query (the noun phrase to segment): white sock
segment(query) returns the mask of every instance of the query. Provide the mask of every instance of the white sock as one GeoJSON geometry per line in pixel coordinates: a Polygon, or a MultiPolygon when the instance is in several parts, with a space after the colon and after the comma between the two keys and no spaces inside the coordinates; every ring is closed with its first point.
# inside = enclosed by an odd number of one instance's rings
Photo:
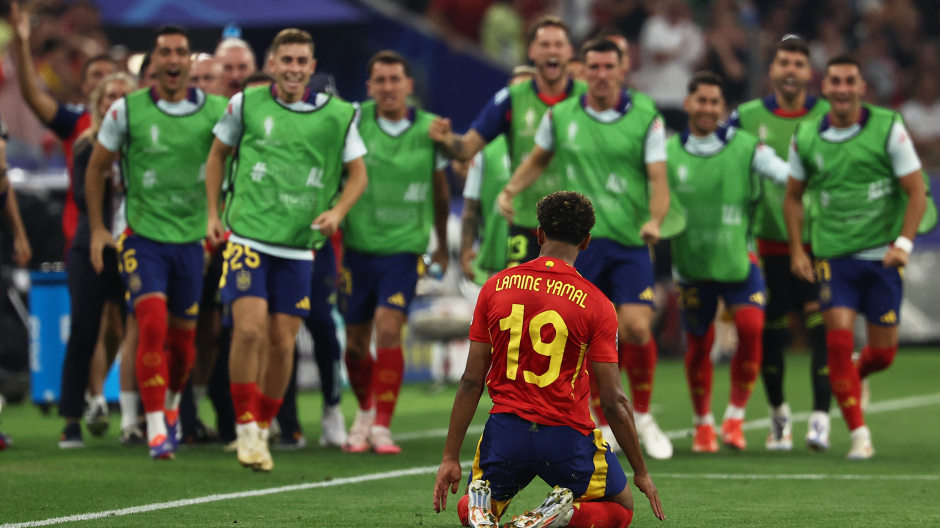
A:
{"type": "Polygon", "coordinates": [[[853,441],[858,438],[869,438],[869,440],[871,436],[870,429],[866,426],[862,426],[855,429],[850,432],[850,437],[853,441]]]}
{"type": "Polygon", "coordinates": [[[714,417],[712,413],[708,413],[707,415],[703,416],[694,416],[693,421],[693,425],[697,427],[703,425],[715,425],[715,421],[714,417]]]}
{"type": "Polygon", "coordinates": [[[745,410],[746,409],[729,404],[725,412],[724,416],[724,420],[735,419],[740,420],[744,420],[745,416],[745,410]]]}
{"type": "Polygon", "coordinates": [[[182,392],[174,392],[168,389],[167,388],[165,399],[165,409],[173,411],[178,410],[182,396],[182,392]]]}
{"type": "Polygon", "coordinates": [[[257,422],[252,421],[247,423],[241,424],[236,424],[236,433],[238,436],[242,435],[243,431],[245,431],[249,433],[258,431],[258,427],[257,422]]]}
{"type": "Polygon", "coordinates": [[[646,413],[634,412],[634,421],[637,422],[647,419],[650,413],[646,413]]]}
{"type": "Polygon", "coordinates": [[[193,399],[196,409],[198,416],[199,406],[200,402],[206,397],[207,391],[207,386],[203,385],[198,386],[194,384],[192,387],[193,399]]]}
{"type": "Polygon", "coordinates": [[[154,412],[146,413],[147,430],[148,436],[148,441],[152,440],[156,437],[161,435],[166,436],[168,435],[165,423],[164,411],[156,411],[154,412]]]}
{"type": "Polygon", "coordinates": [[[121,428],[124,429],[136,425],[137,421],[138,406],[140,400],[138,392],[130,391],[120,391],[119,396],[119,401],[121,413],[121,428]]]}
{"type": "Polygon", "coordinates": [[[778,407],[772,407],[772,416],[777,417],[790,416],[791,412],[789,405],[785,402],[778,407]]]}
{"type": "Polygon", "coordinates": [[[100,394],[96,396],[90,396],[88,401],[90,405],[107,409],[107,400],[103,394],[100,394]]]}

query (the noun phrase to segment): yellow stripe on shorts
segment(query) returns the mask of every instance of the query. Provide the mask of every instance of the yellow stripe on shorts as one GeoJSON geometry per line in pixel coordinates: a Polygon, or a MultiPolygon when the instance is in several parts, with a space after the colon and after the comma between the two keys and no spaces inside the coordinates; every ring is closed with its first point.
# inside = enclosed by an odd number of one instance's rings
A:
{"type": "Polygon", "coordinates": [[[608,465],[606,460],[607,446],[599,429],[593,431],[595,445],[597,450],[593,458],[595,468],[585,494],[575,500],[578,501],[588,501],[598,499],[604,497],[606,492],[606,482],[608,469],[608,465]]]}

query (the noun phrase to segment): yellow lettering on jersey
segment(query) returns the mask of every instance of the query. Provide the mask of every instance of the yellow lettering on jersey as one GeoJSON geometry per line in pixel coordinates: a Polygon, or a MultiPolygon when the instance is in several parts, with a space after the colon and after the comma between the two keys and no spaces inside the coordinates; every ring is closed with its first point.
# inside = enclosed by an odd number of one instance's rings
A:
{"type": "Polygon", "coordinates": [[[534,291],[538,292],[542,278],[536,278],[529,275],[512,275],[510,276],[505,276],[501,279],[496,281],[495,286],[495,291],[500,291],[511,288],[534,291]]]}
{"type": "Polygon", "coordinates": [[[540,292],[539,287],[542,280],[542,278],[541,277],[534,279],[533,287],[533,291],[540,292]]]}
{"type": "Polygon", "coordinates": [[[562,290],[561,296],[564,297],[568,297],[572,295],[576,289],[574,286],[566,283],[563,287],[562,290]]]}

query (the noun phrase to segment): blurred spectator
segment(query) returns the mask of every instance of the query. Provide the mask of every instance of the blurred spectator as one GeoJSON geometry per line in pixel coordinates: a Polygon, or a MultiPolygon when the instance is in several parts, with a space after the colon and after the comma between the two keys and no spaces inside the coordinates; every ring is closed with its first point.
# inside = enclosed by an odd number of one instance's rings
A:
{"type": "Polygon", "coordinates": [[[914,91],[914,97],[903,104],[899,109],[924,165],[929,168],[940,168],[940,81],[934,73],[924,73],[919,76],[914,91]]]}
{"type": "Polygon", "coordinates": [[[656,0],[597,0],[596,7],[597,24],[603,26],[614,26],[632,42],[637,42],[641,31],[646,21],[655,10],[656,0]]]}
{"type": "Polygon", "coordinates": [[[809,44],[810,54],[810,62],[812,67],[815,72],[822,73],[829,59],[848,53],[847,39],[840,29],[835,20],[826,18],[818,24],[817,38],[809,44]]]}
{"type": "Polygon", "coordinates": [[[222,65],[214,56],[206,53],[200,53],[193,59],[190,74],[189,85],[200,89],[209,94],[222,95],[222,65]]]}
{"type": "Polygon", "coordinates": [[[733,108],[746,99],[748,86],[748,64],[749,46],[748,37],[738,20],[737,12],[726,9],[716,11],[714,15],[715,20],[713,25],[708,30],[705,36],[708,51],[703,67],[721,75],[725,81],[724,94],[729,109],[733,108]]]}
{"type": "Polygon", "coordinates": [[[640,89],[648,94],[656,101],[668,127],[674,130],[682,130],[686,127],[687,119],[682,107],[687,85],[704,53],[704,42],[701,30],[693,23],[689,6],[682,0],[661,0],[657,5],[657,13],[646,21],[640,35],[641,66],[637,76],[640,89]]]}
{"type": "Polygon", "coordinates": [[[523,63],[526,59],[526,51],[524,37],[524,21],[517,8],[518,0],[496,0],[485,13],[480,31],[481,46],[486,54],[498,62],[510,68],[523,63]]]}
{"type": "Polygon", "coordinates": [[[595,27],[595,22],[593,13],[595,5],[599,0],[563,0],[558,2],[557,15],[567,23],[570,29],[570,35],[572,42],[580,42],[584,41],[595,27]]]}
{"type": "Polygon", "coordinates": [[[494,0],[432,0],[428,8],[427,15],[431,21],[437,25],[445,37],[456,35],[469,40],[474,43],[478,43],[480,39],[480,29],[484,15],[494,0]]]}

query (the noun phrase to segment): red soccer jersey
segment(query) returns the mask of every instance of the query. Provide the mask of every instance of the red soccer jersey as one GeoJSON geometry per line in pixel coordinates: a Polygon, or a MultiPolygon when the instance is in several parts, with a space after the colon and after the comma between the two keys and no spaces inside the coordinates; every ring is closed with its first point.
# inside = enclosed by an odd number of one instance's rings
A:
{"type": "Polygon", "coordinates": [[[596,287],[577,273],[575,269],[560,259],[541,257],[533,261],[503,271],[486,282],[477,301],[469,336],[474,341],[492,344],[492,363],[485,382],[494,405],[490,413],[512,413],[526,420],[549,426],[567,425],[586,435],[595,428],[589,409],[588,361],[617,363],[617,320],[614,306],[596,287]]]}

